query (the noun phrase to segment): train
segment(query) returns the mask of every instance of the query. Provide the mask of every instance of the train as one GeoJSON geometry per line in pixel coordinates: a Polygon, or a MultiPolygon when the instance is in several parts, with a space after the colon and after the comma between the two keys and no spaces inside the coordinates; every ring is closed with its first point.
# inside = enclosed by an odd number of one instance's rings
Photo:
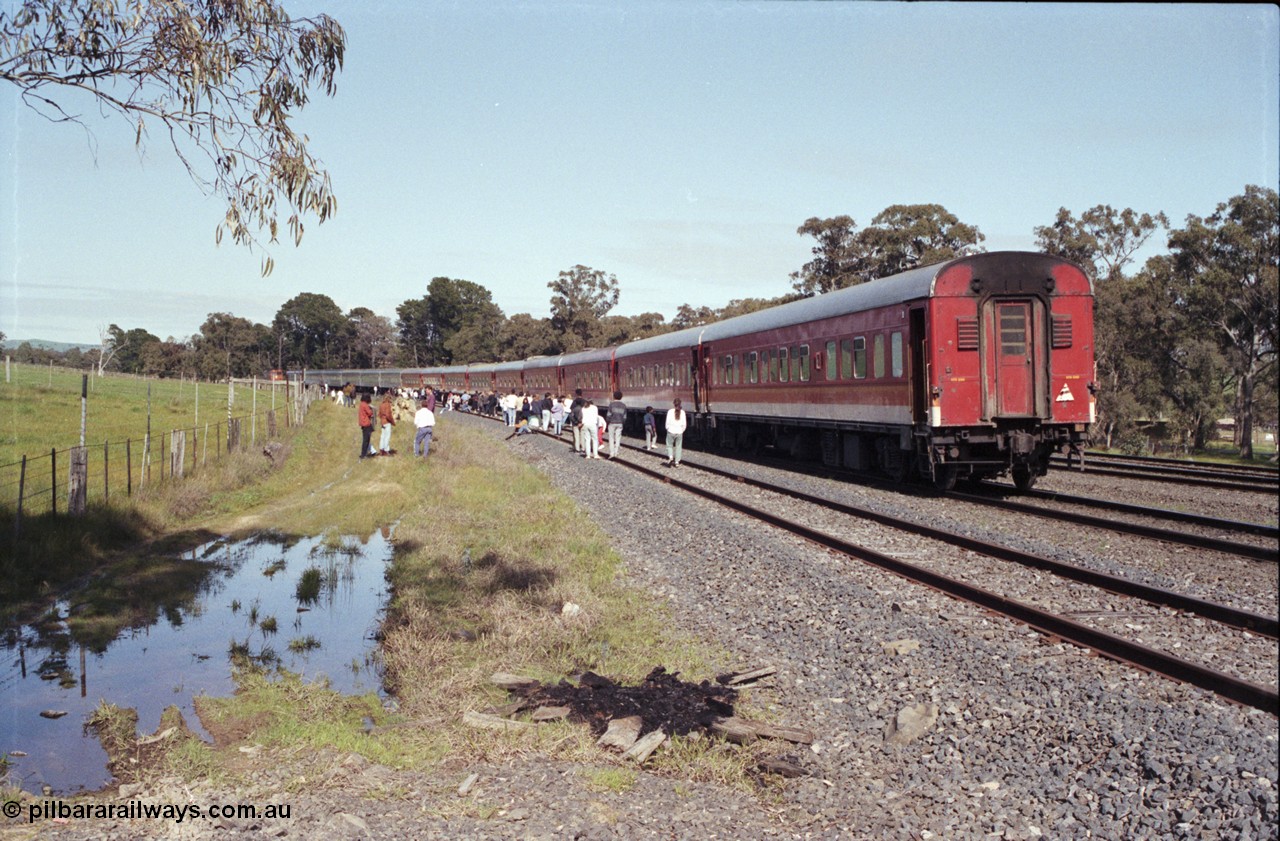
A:
{"type": "Polygon", "coordinates": [[[898,482],[917,476],[946,491],[960,480],[977,481],[1008,475],[1022,492],[1047,472],[1051,454],[1061,451],[1078,460],[1096,410],[1092,282],[1078,264],[1035,252],[1003,251],[970,255],[720,321],[603,348],[496,363],[405,369],[288,371],[289,379],[366,388],[406,387],[445,390],[573,394],[606,404],[618,390],[629,407],[628,425],[637,426],[646,405],[665,411],[677,397],[691,416],[685,437],[715,449],[751,452],[771,451],[837,468],[883,473],[898,482]]]}

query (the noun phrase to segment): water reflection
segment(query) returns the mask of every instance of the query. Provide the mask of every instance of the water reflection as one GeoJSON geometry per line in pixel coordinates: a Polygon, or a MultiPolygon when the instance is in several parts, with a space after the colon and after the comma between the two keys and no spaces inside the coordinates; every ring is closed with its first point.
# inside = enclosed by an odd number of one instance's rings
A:
{"type": "Polygon", "coordinates": [[[61,602],[39,621],[3,631],[4,662],[0,666],[0,754],[8,754],[13,767],[9,781],[37,794],[45,784],[60,793],[101,787],[109,781],[106,756],[95,738],[83,733],[83,723],[101,699],[138,710],[140,733],[154,732],[164,708],[176,704],[193,731],[208,739],[194,712],[192,698],[200,694],[227,695],[234,690],[231,664],[286,668],[309,679],[327,677],[335,690],[354,694],[381,690],[375,636],[386,600],[385,565],[392,555],[387,529],[362,543],[357,539],[298,539],[266,534],[236,544],[215,540],[161,571],[130,579],[128,609],[128,629],[97,617],[84,601],[61,602]]]}

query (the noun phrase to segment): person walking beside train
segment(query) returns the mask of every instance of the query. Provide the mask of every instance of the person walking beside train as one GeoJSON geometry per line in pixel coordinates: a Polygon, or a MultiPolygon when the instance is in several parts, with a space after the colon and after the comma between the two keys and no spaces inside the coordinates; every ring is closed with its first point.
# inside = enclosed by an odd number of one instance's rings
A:
{"type": "Polygon", "coordinates": [[[622,400],[622,391],[614,391],[613,400],[607,407],[607,429],[609,444],[608,458],[613,459],[620,447],[622,430],[626,420],[627,412],[626,404],[622,400]]]}
{"type": "Polygon", "coordinates": [[[598,459],[598,433],[600,417],[597,407],[589,400],[584,400],[581,410],[581,433],[584,449],[584,456],[589,459],[598,459]]]}
{"type": "Polygon", "coordinates": [[[415,458],[419,455],[424,459],[428,457],[435,421],[434,414],[427,401],[423,400],[414,416],[415,432],[413,451],[415,458]]]}
{"type": "Polygon", "coordinates": [[[362,441],[360,455],[361,459],[374,455],[371,446],[371,438],[375,413],[371,403],[371,396],[367,393],[363,393],[360,398],[358,413],[358,422],[362,436],[362,441]]]}
{"type": "Polygon", "coordinates": [[[656,418],[653,412],[653,406],[646,406],[643,418],[643,422],[645,434],[645,451],[651,451],[656,449],[657,432],[656,431],[656,418]]]}
{"type": "Polygon", "coordinates": [[[556,399],[551,402],[550,413],[550,419],[553,427],[554,433],[557,437],[561,436],[567,410],[564,400],[556,399]]]}
{"type": "Polygon", "coordinates": [[[582,409],[585,402],[583,398],[581,389],[576,389],[574,398],[570,406],[570,418],[569,422],[573,432],[574,444],[574,451],[580,453],[583,451],[583,436],[582,409]]]}
{"type": "Polygon", "coordinates": [[[395,424],[394,407],[390,391],[385,393],[378,409],[378,419],[381,426],[380,441],[378,451],[380,455],[386,456],[391,454],[391,432],[395,424]]]}
{"type": "Polygon", "coordinates": [[[687,414],[683,412],[680,399],[676,397],[673,401],[673,407],[667,412],[665,420],[666,443],[668,458],[666,465],[673,467],[679,466],[682,455],[682,440],[687,424],[687,414]]]}

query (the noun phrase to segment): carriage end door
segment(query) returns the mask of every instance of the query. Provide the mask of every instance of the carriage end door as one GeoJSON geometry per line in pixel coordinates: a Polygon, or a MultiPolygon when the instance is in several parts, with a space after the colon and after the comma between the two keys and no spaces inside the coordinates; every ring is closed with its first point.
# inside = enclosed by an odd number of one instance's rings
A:
{"type": "Polygon", "coordinates": [[[1034,336],[1033,306],[1031,301],[998,301],[994,302],[994,338],[996,386],[996,416],[1009,417],[1025,417],[1035,415],[1036,375],[1037,365],[1034,336]]]}

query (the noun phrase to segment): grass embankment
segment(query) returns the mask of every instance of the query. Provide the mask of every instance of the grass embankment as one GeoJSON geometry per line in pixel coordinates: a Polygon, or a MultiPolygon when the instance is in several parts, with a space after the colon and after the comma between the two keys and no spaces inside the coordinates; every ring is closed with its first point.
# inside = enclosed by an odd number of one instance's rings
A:
{"type": "MultiPolygon", "coordinates": [[[[677,633],[662,608],[620,585],[620,559],[576,505],[489,435],[442,417],[430,460],[412,459],[410,429],[398,427],[394,440],[399,456],[360,461],[354,411],[321,401],[292,440],[284,467],[245,479],[238,473],[196,492],[188,482],[156,488],[136,501],[136,517],[152,540],[203,532],[244,536],[266,528],[288,535],[362,536],[394,524],[395,554],[388,575],[395,591],[384,630],[383,652],[387,681],[400,701],[397,714],[386,713],[376,697],[350,698],[288,676],[241,671],[236,697],[197,699],[201,718],[220,743],[211,750],[194,738],[171,739],[172,749],[154,752],[136,773],[233,778],[245,759],[234,747],[250,740],[298,756],[298,747],[354,752],[394,768],[418,768],[496,758],[533,748],[561,758],[600,760],[592,735],[581,725],[550,722],[520,733],[498,733],[464,727],[462,713],[504,703],[504,693],[488,681],[493,672],[517,672],[552,682],[586,668],[624,682],[637,682],[657,664],[695,679],[714,673],[705,648],[677,633]],[[576,617],[561,614],[566,601],[581,606],[576,617]]],[[[677,768],[681,777],[742,781],[752,752],[683,740],[651,758],[649,768],[677,768]]],[[[104,706],[99,726],[109,728],[114,712],[104,706]]],[[[146,564],[146,552],[124,562],[146,564]]]]}
{"type": "MultiPolygon", "coordinates": [[[[395,521],[395,555],[388,574],[395,593],[384,629],[383,652],[387,681],[400,703],[396,715],[386,714],[374,699],[346,699],[318,686],[246,673],[235,699],[204,699],[198,707],[209,729],[284,747],[303,745],[357,753],[398,769],[495,758],[535,748],[563,758],[600,759],[593,738],[581,724],[545,724],[518,734],[469,729],[461,723],[463,712],[504,704],[506,694],[488,681],[494,672],[516,672],[552,682],[586,668],[626,682],[639,682],[656,664],[700,678],[712,673],[705,649],[676,632],[663,609],[620,584],[620,559],[597,528],[541,475],[488,436],[442,417],[431,457],[424,463],[405,454],[410,448],[409,431],[396,431],[397,457],[356,463],[351,411],[328,406],[321,410],[326,426],[325,457],[310,451],[308,459],[330,458],[343,466],[343,475],[315,494],[300,494],[263,508],[264,520],[313,533],[363,533],[395,521]],[[565,618],[562,607],[570,601],[582,609],[576,617],[565,618]]],[[[667,762],[693,778],[741,780],[748,755],[688,742],[661,753],[650,764],[659,769],[667,762]]]]}

